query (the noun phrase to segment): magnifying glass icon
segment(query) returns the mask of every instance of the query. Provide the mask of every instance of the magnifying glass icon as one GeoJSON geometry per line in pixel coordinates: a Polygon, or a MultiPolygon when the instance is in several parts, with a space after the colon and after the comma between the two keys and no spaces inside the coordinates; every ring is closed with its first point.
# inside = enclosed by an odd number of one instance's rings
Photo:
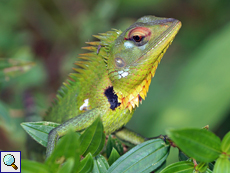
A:
{"type": "Polygon", "coordinates": [[[4,156],[3,160],[4,164],[8,166],[12,166],[16,171],[18,168],[14,163],[15,163],[15,159],[13,155],[9,154],[8,154],[4,156]]]}

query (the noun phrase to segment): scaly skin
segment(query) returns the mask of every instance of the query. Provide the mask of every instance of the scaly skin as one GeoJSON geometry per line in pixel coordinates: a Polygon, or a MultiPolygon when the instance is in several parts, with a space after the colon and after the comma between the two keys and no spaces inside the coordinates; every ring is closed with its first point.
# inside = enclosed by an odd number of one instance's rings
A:
{"type": "MultiPolygon", "coordinates": [[[[129,121],[140,101],[145,98],[152,78],[161,59],[166,50],[171,43],[181,26],[181,22],[175,19],[169,18],[161,18],[153,16],[145,16],[138,20],[126,30],[122,33],[121,31],[117,30],[110,31],[96,36],[101,41],[95,42],[87,42],[91,46],[83,48],[92,51],[91,53],[80,54],[79,60],[75,63],[77,67],[75,69],[76,73],[70,74],[70,79],[63,86],[58,93],[56,102],[50,110],[45,120],[57,122],[62,124],[50,132],[47,147],[47,156],[50,155],[59,137],[64,135],[71,126],[77,131],[83,130],[91,124],[97,116],[101,117],[104,127],[105,133],[109,134],[119,129],[129,121]]],[[[144,141],[144,139],[124,129],[118,133],[121,138],[134,138],[133,143],[137,144],[144,141]],[[124,135],[120,132],[124,131],[124,135]]]]}

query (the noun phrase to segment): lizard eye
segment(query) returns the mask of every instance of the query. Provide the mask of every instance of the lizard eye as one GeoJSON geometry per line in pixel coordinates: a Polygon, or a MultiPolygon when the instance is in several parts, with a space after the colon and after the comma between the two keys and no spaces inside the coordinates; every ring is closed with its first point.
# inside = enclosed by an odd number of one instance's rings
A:
{"type": "Polygon", "coordinates": [[[140,35],[136,35],[131,38],[136,42],[139,42],[143,40],[144,38],[145,37],[140,35]]]}
{"type": "Polygon", "coordinates": [[[134,42],[137,46],[141,46],[145,44],[149,41],[151,34],[151,30],[149,28],[143,27],[137,27],[133,29],[128,32],[128,35],[126,39],[125,37],[125,40],[129,40],[134,42]]]}

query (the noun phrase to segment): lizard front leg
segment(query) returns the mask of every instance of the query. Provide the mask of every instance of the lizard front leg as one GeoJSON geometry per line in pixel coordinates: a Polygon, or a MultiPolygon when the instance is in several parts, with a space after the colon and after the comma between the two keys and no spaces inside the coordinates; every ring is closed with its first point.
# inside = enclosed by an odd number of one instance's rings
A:
{"type": "Polygon", "coordinates": [[[47,159],[51,154],[52,153],[59,138],[67,133],[71,128],[75,130],[73,131],[79,131],[83,130],[93,123],[95,119],[99,116],[100,113],[99,108],[95,108],[91,110],[90,110],[68,120],[57,127],[53,129],[49,132],[48,139],[46,154],[47,159]]]}

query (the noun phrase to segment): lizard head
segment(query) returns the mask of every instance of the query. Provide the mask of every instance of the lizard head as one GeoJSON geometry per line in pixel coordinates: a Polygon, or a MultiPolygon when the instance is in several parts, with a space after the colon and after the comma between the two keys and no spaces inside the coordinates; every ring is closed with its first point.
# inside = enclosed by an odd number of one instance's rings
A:
{"type": "Polygon", "coordinates": [[[139,19],[119,36],[111,47],[111,51],[110,58],[108,58],[108,69],[109,77],[112,83],[114,91],[118,97],[118,101],[121,103],[121,107],[128,107],[130,111],[137,106],[139,106],[139,101],[145,98],[150,85],[151,79],[154,75],[157,67],[161,60],[163,55],[173,40],[175,36],[179,30],[181,26],[181,22],[175,19],[169,18],[161,18],[153,16],[146,16],[139,19]]]}

